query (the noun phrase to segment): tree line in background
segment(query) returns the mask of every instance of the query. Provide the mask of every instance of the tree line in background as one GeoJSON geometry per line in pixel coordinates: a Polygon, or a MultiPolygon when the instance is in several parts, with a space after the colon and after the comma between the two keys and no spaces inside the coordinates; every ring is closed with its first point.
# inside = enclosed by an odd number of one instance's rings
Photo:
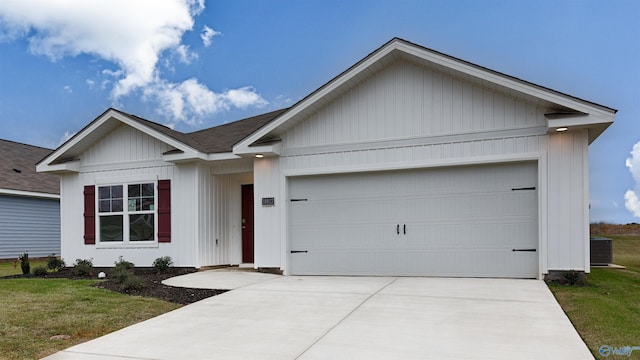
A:
{"type": "Polygon", "coordinates": [[[620,224],[616,224],[603,222],[590,223],[590,234],[593,235],[640,235],[640,224],[636,223],[620,224]]]}

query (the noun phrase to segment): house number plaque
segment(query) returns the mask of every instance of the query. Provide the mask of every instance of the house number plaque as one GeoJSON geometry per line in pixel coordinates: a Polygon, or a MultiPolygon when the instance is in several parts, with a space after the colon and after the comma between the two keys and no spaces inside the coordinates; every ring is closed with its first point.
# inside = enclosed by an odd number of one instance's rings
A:
{"type": "Polygon", "coordinates": [[[262,206],[275,206],[275,198],[273,197],[263,197],[262,200],[262,206]]]}

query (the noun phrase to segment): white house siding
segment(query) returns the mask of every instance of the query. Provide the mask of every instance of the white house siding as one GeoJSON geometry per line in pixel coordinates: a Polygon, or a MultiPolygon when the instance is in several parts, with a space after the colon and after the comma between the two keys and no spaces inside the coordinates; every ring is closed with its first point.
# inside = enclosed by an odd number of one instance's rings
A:
{"type": "Polygon", "coordinates": [[[251,161],[236,161],[231,163],[218,165],[210,168],[211,188],[213,199],[211,216],[205,216],[209,221],[209,226],[212,232],[209,247],[202,256],[210,256],[205,265],[240,264],[242,259],[241,208],[241,185],[246,184],[253,184],[252,166],[251,161]]]}
{"type": "Polygon", "coordinates": [[[548,270],[580,270],[589,271],[589,256],[588,252],[589,230],[589,224],[588,209],[589,205],[588,190],[588,136],[586,130],[573,132],[550,135],[548,144],[549,148],[548,165],[548,270]]]}
{"type": "Polygon", "coordinates": [[[274,250],[286,255],[287,241],[286,178],[291,176],[473,164],[537,160],[539,179],[549,174],[549,185],[546,180],[539,182],[540,232],[540,271],[545,274],[548,269],[568,268],[585,269],[584,225],[589,221],[581,205],[553,209],[552,196],[567,203],[579,197],[577,205],[587,203],[586,164],[586,135],[582,133],[547,136],[545,114],[554,111],[539,104],[531,104],[497,91],[470,84],[456,78],[404,61],[399,61],[346,92],[282,134],[282,151],[279,159],[256,160],[254,168],[257,189],[256,196],[275,196],[284,200],[274,208],[255,208],[263,220],[256,223],[256,243],[262,244],[256,250],[256,259],[261,259],[266,266],[279,266],[286,269],[286,259],[275,256],[274,250]],[[548,199],[550,212],[543,207],[548,199]],[[547,152],[559,152],[547,158],[547,152]],[[552,258],[547,259],[547,246],[552,258]],[[570,187],[571,192],[559,194],[570,187]],[[573,183],[569,179],[580,180],[573,183]]]}
{"type": "Polygon", "coordinates": [[[24,252],[28,252],[31,257],[43,257],[52,254],[60,255],[60,204],[58,199],[46,199],[30,197],[0,195],[0,259],[15,259],[24,252]]]}
{"type": "Polygon", "coordinates": [[[93,259],[94,266],[112,266],[120,256],[138,266],[151,266],[154,259],[163,256],[172,256],[175,266],[197,266],[196,250],[200,233],[197,226],[200,220],[198,212],[204,205],[197,201],[198,180],[203,170],[194,164],[176,165],[162,161],[162,153],[171,149],[169,146],[128,126],[122,125],[86,150],[80,157],[80,172],[61,175],[61,210],[62,256],[69,265],[77,259],[93,259]],[[83,234],[83,186],[112,182],[116,183],[130,181],[134,179],[171,179],[172,221],[172,237],[170,243],[161,243],[151,247],[89,245],[84,245],[83,234]]]}
{"type": "Polygon", "coordinates": [[[286,215],[287,200],[283,190],[284,180],[280,171],[280,159],[276,158],[254,159],[254,173],[255,183],[254,187],[255,221],[254,225],[255,233],[255,256],[254,263],[256,267],[284,267],[286,256],[282,251],[287,248],[283,234],[286,233],[284,220],[286,215]],[[274,197],[275,206],[262,206],[261,201],[262,197],[274,197]]]}
{"type": "Polygon", "coordinates": [[[448,135],[484,132],[509,129],[518,129],[545,126],[544,108],[468,83],[448,75],[405,61],[399,61],[363,82],[291,129],[283,138],[283,146],[287,149],[315,146],[332,145],[420,138],[448,135]]]}

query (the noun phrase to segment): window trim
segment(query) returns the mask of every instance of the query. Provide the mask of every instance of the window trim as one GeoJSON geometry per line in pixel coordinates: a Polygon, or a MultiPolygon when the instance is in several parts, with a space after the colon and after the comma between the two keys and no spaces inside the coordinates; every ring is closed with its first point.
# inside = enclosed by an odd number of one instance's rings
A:
{"type": "Polygon", "coordinates": [[[104,179],[95,183],[95,244],[97,248],[135,248],[148,247],[155,248],[159,247],[158,236],[158,177],[128,177],[126,178],[116,178],[104,179]],[[144,183],[152,183],[154,188],[154,207],[153,211],[128,211],[128,186],[131,185],[143,184],[144,183]],[[130,241],[130,215],[135,215],[137,214],[153,214],[154,218],[153,240],[146,240],[130,241]],[[99,188],[105,186],[122,186],[123,198],[123,211],[119,212],[99,212],[100,203],[99,194],[99,188]],[[111,215],[123,215],[123,241],[101,241],[100,220],[102,216],[108,216],[111,215]]]}

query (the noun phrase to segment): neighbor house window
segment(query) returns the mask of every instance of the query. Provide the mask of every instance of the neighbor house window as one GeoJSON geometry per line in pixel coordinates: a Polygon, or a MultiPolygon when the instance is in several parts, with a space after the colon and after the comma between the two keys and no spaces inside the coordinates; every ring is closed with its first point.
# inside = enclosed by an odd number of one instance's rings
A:
{"type": "Polygon", "coordinates": [[[98,186],[98,225],[99,241],[105,243],[119,242],[121,243],[151,241],[155,241],[156,207],[156,202],[155,182],[144,183],[98,186]]]}

